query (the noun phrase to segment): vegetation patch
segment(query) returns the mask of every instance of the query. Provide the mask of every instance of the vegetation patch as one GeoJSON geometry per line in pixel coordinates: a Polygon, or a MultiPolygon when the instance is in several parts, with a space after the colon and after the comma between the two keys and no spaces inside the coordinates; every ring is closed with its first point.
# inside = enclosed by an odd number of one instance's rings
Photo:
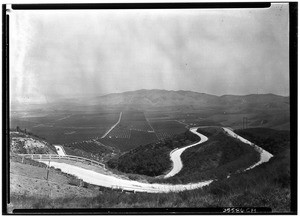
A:
{"type": "Polygon", "coordinates": [[[159,140],[161,140],[172,137],[172,136],[183,133],[187,130],[184,124],[180,123],[176,121],[167,120],[151,120],[149,122],[153,128],[159,140]]]}
{"type": "Polygon", "coordinates": [[[26,130],[23,130],[18,127],[15,129],[11,129],[10,132],[10,149],[11,153],[20,154],[57,154],[56,150],[54,146],[48,143],[43,139],[29,132],[25,129],[26,130]]]}
{"type": "Polygon", "coordinates": [[[290,131],[281,130],[277,130],[266,128],[251,128],[247,129],[243,129],[235,130],[236,133],[241,136],[259,146],[269,152],[275,155],[279,154],[283,151],[289,148],[290,142],[290,131]]]}
{"type": "Polygon", "coordinates": [[[71,155],[78,156],[94,160],[96,161],[103,162],[105,157],[107,157],[107,155],[111,155],[113,151],[112,148],[109,148],[103,145],[98,144],[99,142],[91,140],[87,141],[81,142],[76,142],[69,144],[64,144],[63,146],[65,151],[67,155],[71,155]]]}

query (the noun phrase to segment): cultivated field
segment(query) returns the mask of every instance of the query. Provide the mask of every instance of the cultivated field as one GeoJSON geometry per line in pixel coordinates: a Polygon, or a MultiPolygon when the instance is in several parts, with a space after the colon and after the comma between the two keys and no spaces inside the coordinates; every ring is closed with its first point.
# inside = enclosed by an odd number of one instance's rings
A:
{"type": "Polygon", "coordinates": [[[93,139],[100,137],[118,120],[119,114],[118,112],[85,113],[82,112],[73,114],[69,113],[68,114],[62,113],[61,115],[55,114],[44,114],[44,116],[39,115],[37,116],[29,115],[31,116],[25,115],[21,116],[20,114],[13,116],[10,123],[12,128],[19,126],[21,128],[36,134],[45,139],[49,142],[55,144],[61,144],[77,142],[93,139]]]}
{"type": "Polygon", "coordinates": [[[95,140],[89,140],[87,141],[70,143],[66,144],[63,145],[65,151],[67,155],[71,155],[83,157],[90,159],[91,159],[102,162],[107,158],[116,153],[115,149],[109,146],[106,146],[95,140]]]}
{"type": "Polygon", "coordinates": [[[149,121],[167,121],[174,120],[179,121],[190,126],[229,126],[235,129],[243,128],[243,119],[247,117],[247,128],[254,128],[259,127],[270,128],[280,130],[290,130],[290,117],[289,110],[285,108],[280,109],[276,109],[267,107],[259,107],[253,104],[253,107],[245,108],[237,108],[230,106],[210,108],[204,108],[192,107],[181,109],[178,107],[172,108],[175,110],[163,111],[147,111],[146,116],[149,121]]]}
{"type": "Polygon", "coordinates": [[[99,139],[100,142],[104,144],[118,149],[123,152],[137,147],[143,145],[151,143],[158,142],[158,140],[154,132],[148,132],[132,130],[130,132],[130,138],[125,138],[115,137],[99,139]]]}
{"type": "Polygon", "coordinates": [[[173,136],[182,133],[184,133],[187,129],[184,124],[181,123],[177,121],[175,121],[169,120],[171,121],[165,120],[151,120],[153,121],[149,121],[155,132],[155,133],[160,141],[161,140],[172,137],[173,136]]]}
{"type": "Polygon", "coordinates": [[[142,131],[147,132],[151,132],[153,131],[151,127],[145,117],[144,112],[135,110],[127,110],[129,111],[124,111],[123,114],[122,118],[119,124],[119,128],[124,128],[130,130],[142,131]]]}
{"type": "Polygon", "coordinates": [[[159,141],[152,127],[145,117],[144,113],[142,111],[132,110],[127,110],[122,112],[122,117],[119,124],[104,138],[97,140],[104,144],[118,149],[123,152],[139,146],[159,141]]]}

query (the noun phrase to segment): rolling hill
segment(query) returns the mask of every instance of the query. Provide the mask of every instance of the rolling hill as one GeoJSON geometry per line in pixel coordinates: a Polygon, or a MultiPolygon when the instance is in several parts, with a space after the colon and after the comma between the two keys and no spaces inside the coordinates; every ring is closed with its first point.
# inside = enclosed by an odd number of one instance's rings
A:
{"type": "Polygon", "coordinates": [[[266,108],[287,108],[289,105],[289,97],[280,96],[272,94],[254,94],[242,96],[233,95],[229,95],[217,96],[209,94],[181,90],[179,91],[157,90],[158,89],[148,90],[142,89],[142,90],[123,92],[125,93],[115,93],[102,96],[98,97],[94,99],[94,103],[107,106],[134,105],[145,109],[153,107],[180,106],[184,106],[193,105],[201,107],[209,107],[240,106],[249,106],[254,105],[266,108]]]}
{"type": "MultiPolygon", "coordinates": [[[[289,109],[289,97],[281,96],[273,94],[261,94],[239,95],[228,95],[218,96],[209,94],[190,91],[178,90],[180,91],[152,89],[152,90],[141,89],[141,90],[122,92],[124,93],[113,93],[105,95],[82,98],[78,98],[59,100],[55,102],[48,102],[46,105],[38,104],[31,105],[36,109],[51,110],[87,111],[94,110],[101,108],[130,107],[145,110],[156,108],[181,107],[188,107],[193,106],[201,108],[209,107],[220,108],[225,108],[230,107],[234,111],[253,107],[261,109],[275,110],[282,109],[289,109]]],[[[11,103],[11,110],[14,111],[20,106],[18,103],[11,103]]],[[[27,108],[31,106],[26,104],[27,108]]],[[[24,109],[25,104],[22,105],[24,109]]]]}

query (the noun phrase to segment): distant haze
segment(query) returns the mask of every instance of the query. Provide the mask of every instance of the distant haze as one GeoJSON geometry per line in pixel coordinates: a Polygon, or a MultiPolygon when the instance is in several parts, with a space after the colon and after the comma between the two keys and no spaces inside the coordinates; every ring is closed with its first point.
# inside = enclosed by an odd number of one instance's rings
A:
{"type": "Polygon", "coordinates": [[[272,4],[272,8],[264,9],[200,10],[115,10],[45,11],[12,11],[10,21],[10,90],[11,100],[21,103],[43,103],[71,97],[99,96],[111,93],[143,89],[187,90],[217,95],[232,94],[240,95],[272,93],[285,96],[289,95],[289,35],[288,4],[272,4]]]}

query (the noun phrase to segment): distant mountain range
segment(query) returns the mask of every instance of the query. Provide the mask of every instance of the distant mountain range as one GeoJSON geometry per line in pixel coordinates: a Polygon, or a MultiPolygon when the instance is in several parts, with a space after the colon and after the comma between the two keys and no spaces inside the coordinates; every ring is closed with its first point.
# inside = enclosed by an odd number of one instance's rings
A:
{"type": "MultiPolygon", "coordinates": [[[[209,94],[181,90],[177,91],[161,90],[156,89],[150,90],[141,89],[143,90],[130,91],[121,93],[114,93],[96,97],[91,97],[82,99],[73,99],[61,100],[43,107],[40,105],[32,105],[34,109],[41,108],[45,108],[46,107],[52,109],[81,110],[102,107],[122,107],[127,106],[142,109],[148,109],[168,107],[184,107],[188,106],[199,107],[229,107],[241,109],[243,108],[276,109],[289,109],[289,97],[287,97],[271,94],[265,94],[235,95],[229,95],[217,96],[209,94]]],[[[17,105],[12,104],[12,110],[17,105]]],[[[21,106],[25,109],[25,104],[21,106]]]]}
{"type": "Polygon", "coordinates": [[[178,91],[156,90],[158,89],[150,90],[143,90],[131,91],[126,92],[110,94],[99,97],[97,97],[93,100],[93,104],[97,105],[112,106],[125,106],[127,105],[136,106],[140,108],[163,107],[176,106],[187,106],[208,107],[212,107],[219,106],[217,107],[230,106],[256,106],[270,108],[283,108],[289,106],[289,97],[285,97],[272,94],[254,94],[241,96],[235,95],[229,95],[217,96],[209,94],[195,92],[189,91],[178,91]]]}

